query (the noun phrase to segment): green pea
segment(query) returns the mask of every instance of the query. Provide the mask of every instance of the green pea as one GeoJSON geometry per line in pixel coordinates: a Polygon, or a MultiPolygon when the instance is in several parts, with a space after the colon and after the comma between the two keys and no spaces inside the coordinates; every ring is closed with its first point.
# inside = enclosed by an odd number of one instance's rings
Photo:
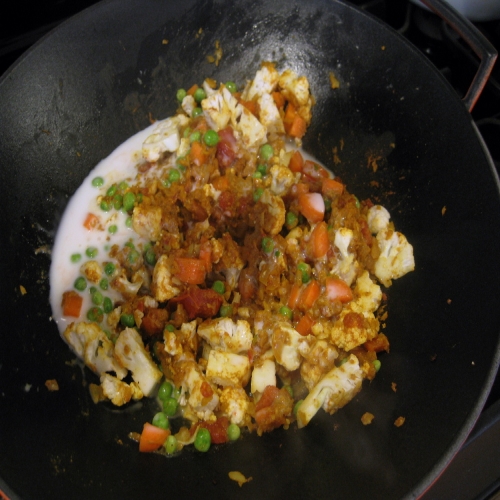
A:
{"type": "Polygon", "coordinates": [[[98,306],[102,305],[103,304],[103,300],[104,298],[101,292],[97,291],[96,291],[91,295],[92,303],[98,306]]]}
{"type": "Polygon", "coordinates": [[[77,278],[76,279],[74,283],[74,288],[80,291],[82,291],[86,289],[87,285],[86,279],[83,277],[81,276],[77,278]]]}
{"type": "Polygon", "coordinates": [[[201,140],[201,133],[200,131],[196,131],[192,133],[191,133],[189,137],[189,143],[198,142],[201,140]]]}
{"type": "Polygon", "coordinates": [[[196,102],[199,103],[206,98],[206,94],[204,89],[200,87],[196,89],[193,96],[196,102]]]}
{"type": "Polygon", "coordinates": [[[129,213],[134,207],[136,201],[136,197],[134,193],[129,191],[123,197],[123,202],[122,202],[124,210],[129,213]]]}
{"type": "Polygon", "coordinates": [[[195,107],[192,112],[192,118],[195,118],[203,114],[203,112],[202,108],[198,107],[195,107]]]}
{"type": "Polygon", "coordinates": [[[132,249],[129,254],[127,259],[130,264],[133,265],[137,262],[140,256],[139,252],[137,250],[133,249],[132,249]]]}
{"type": "Polygon", "coordinates": [[[101,210],[106,212],[110,210],[111,206],[109,202],[106,200],[102,200],[100,204],[100,206],[101,210]]]}
{"type": "Polygon", "coordinates": [[[262,145],[260,149],[260,157],[263,161],[267,161],[272,157],[274,153],[274,149],[273,148],[270,144],[266,143],[267,144],[262,145]]]}
{"type": "Polygon", "coordinates": [[[158,391],[158,397],[162,402],[166,399],[171,397],[173,391],[173,387],[171,383],[169,381],[165,380],[161,383],[161,384],[158,391]]]}
{"type": "Polygon", "coordinates": [[[113,207],[115,210],[119,210],[122,208],[123,204],[123,196],[119,194],[116,194],[113,198],[113,207]]]}
{"type": "Polygon", "coordinates": [[[131,226],[132,228],[133,222],[131,217],[127,217],[126,221],[125,222],[126,227],[130,228],[131,226]]]}
{"type": "Polygon", "coordinates": [[[166,430],[170,428],[170,425],[168,417],[163,412],[159,412],[154,415],[154,416],[152,420],[152,424],[155,426],[166,430]]]}
{"type": "Polygon", "coordinates": [[[221,317],[228,317],[232,316],[233,313],[233,309],[231,305],[227,304],[223,304],[220,308],[219,313],[221,317]]]}
{"type": "Polygon", "coordinates": [[[80,253],[75,253],[71,255],[70,259],[72,263],[78,263],[81,259],[82,257],[80,253]]]}
{"type": "Polygon", "coordinates": [[[252,177],[256,179],[261,179],[262,177],[262,173],[257,171],[253,173],[252,177]]]}
{"type": "Polygon", "coordinates": [[[92,258],[92,259],[96,257],[98,253],[98,249],[95,247],[88,247],[85,252],[87,256],[87,257],[92,258]]]}
{"type": "Polygon", "coordinates": [[[265,176],[267,173],[267,169],[266,165],[262,164],[259,164],[257,167],[257,172],[260,172],[262,176],[265,176]]]}
{"type": "Polygon", "coordinates": [[[347,362],[348,358],[349,357],[347,357],[343,358],[343,359],[339,361],[338,366],[341,366],[347,362]]]}
{"type": "Polygon", "coordinates": [[[228,427],[227,431],[228,437],[230,441],[235,441],[239,438],[241,434],[241,430],[239,426],[235,424],[230,424],[228,427]]]}
{"type": "Polygon", "coordinates": [[[118,230],[118,226],[113,224],[114,225],[109,226],[108,231],[111,234],[116,234],[118,230]]]}
{"type": "Polygon", "coordinates": [[[298,225],[298,217],[295,213],[291,212],[287,212],[285,218],[285,224],[288,230],[290,230],[294,228],[298,225]]]}
{"type": "Polygon", "coordinates": [[[221,281],[215,281],[212,286],[212,289],[218,293],[222,295],[225,293],[225,284],[221,281]]]}
{"type": "Polygon", "coordinates": [[[207,146],[212,147],[216,146],[219,142],[220,138],[217,132],[211,129],[210,129],[205,132],[203,136],[203,140],[207,146]]]}
{"type": "Polygon", "coordinates": [[[109,262],[105,264],[104,269],[105,274],[106,274],[109,276],[113,275],[115,273],[116,269],[115,263],[109,262]]]}
{"type": "Polygon", "coordinates": [[[177,402],[179,399],[181,394],[181,390],[180,386],[179,388],[174,387],[172,392],[172,396],[177,402]]]}
{"type": "Polygon", "coordinates": [[[262,250],[266,253],[271,253],[274,248],[274,241],[272,238],[268,237],[264,237],[262,240],[261,247],[262,245],[262,250]]]}
{"type": "Polygon", "coordinates": [[[113,185],[109,187],[106,193],[106,196],[111,197],[113,197],[116,193],[118,188],[116,184],[113,184],[113,185]]]}
{"type": "Polygon", "coordinates": [[[175,398],[171,397],[168,397],[163,400],[162,399],[163,411],[167,416],[173,416],[177,413],[178,402],[175,398]]]}
{"type": "Polygon", "coordinates": [[[152,248],[148,248],[144,255],[145,262],[146,261],[148,265],[154,266],[156,263],[156,255],[153,249],[152,248]]]}
{"type": "Polygon", "coordinates": [[[169,171],[168,180],[171,182],[177,182],[181,179],[181,175],[178,169],[172,169],[169,171]]]}
{"type": "Polygon", "coordinates": [[[121,191],[125,191],[129,186],[127,182],[126,181],[122,181],[118,186],[121,191]]]}
{"type": "Polygon", "coordinates": [[[103,309],[104,313],[109,314],[113,309],[113,305],[112,300],[108,297],[104,297],[103,302],[103,309]]]}
{"type": "Polygon", "coordinates": [[[104,184],[104,179],[101,177],[94,177],[96,178],[92,179],[91,183],[93,187],[102,187],[104,184]]]}
{"type": "Polygon", "coordinates": [[[135,249],[135,245],[134,245],[133,241],[127,241],[124,245],[124,247],[127,247],[131,249],[135,249]]]}
{"type": "Polygon", "coordinates": [[[381,363],[380,360],[377,359],[373,361],[373,364],[376,371],[377,372],[379,371],[381,367],[381,363]]]}
{"type": "Polygon", "coordinates": [[[183,138],[188,138],[192,132],[192,129],[190,127],[186,127],[183,132],[183,138]]]}
{"type": "Polygon", "coordinates": [[[181,88],[177,90],[176,95],[176,99],[181,103],[183,100],[187,95],[187,93],[185,89],[181,88]]]}
{"type": "Polygon", "coordinates": [[[284,385],[283,388],[289,393],[292,398],[293,398],[294,394],[293,389],[290,385],[284,385]]]}
{"type": "Polygon", "coordinates": [[[298,410],[303,402],[303,400],[300,400],[296,402],[293,408],[293,414],[296,415],[297,415],[298,410]]]}
{"type": "Polygon", "coordinates": [[[95,286],[91,286],[89,289],[89,291],[90,295],[91,295],[97,291],[97,288],[95,286]]]}
{"type": "Polygon", "coordinates": [[[174,454],[177,449],[177,440],[175,436],[171,434],[168,437],[165,444],[166,453],[170,455],[174,454]]]}
{"type": "Polygon", "coordinates": [[[211,438],[210,433],[207,428],[199,427],[196,434],[194,445],[197,450],[201,452],[206,452],[209,450],[211,443],[211,438]]]}
{"type": "Polygon", "coordinates": [[[229,81],[225,83],[225,87],[232,93],[236,92],[237,88],[235,83],[233,81],[229,81]]]}
{"type": "Polygon", "coordinates": [[[358,198],[355,196],[354,195],[355,201],[355,205],[357,209],[360,209],[361,205],[358,198]]]}
{"type": "Polygon", "coordinates": [[[256,202],[258,202],[260,199],[264,191],[263,188],[260,187],[256,189],[253,194],[253,200],[256,202]]]}
{"type": "Polygon", "coordinates": [[[288,319],[291,320],[293,316],[293,312],[290,308],[286,306],[283,306],[279,309],[279,313],[284,316],[288,319]]]}
{"type": "Polygon", "coordinates": [[[99,323],[102,322],[104,314],[103,310],[99,307],[95,306],[95,307],[90,308],[87,313],[87,317],[90,321],[99,323]]]}
{"type": "Polygon", "coordinates": [[[165,326],[165,330],[169,331],[170,332],[174,332],[175,330],[175,329],[174,325],[170,324],[168,324],[165,326]]]}
{"type": "Polygon", "coordinates": [[[120,317],[120,322],[123,326],[128,327],[134,327],[135,325],[135,320],[133,315],[131,314],[122,314],[120,317]]]}
{"type": "Polygon", "coordinates": [[[311,279],[311,269],[309,265],[303,262],[300,262],[297,266],[297,268],[302,275],[302,283],[304,284],[308,283],[311,279]]]}

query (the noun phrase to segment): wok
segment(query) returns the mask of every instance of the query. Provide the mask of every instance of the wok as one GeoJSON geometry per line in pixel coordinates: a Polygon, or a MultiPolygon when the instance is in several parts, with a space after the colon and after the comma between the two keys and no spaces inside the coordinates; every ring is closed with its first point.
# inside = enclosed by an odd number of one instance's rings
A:
{"type": "Polygon", "coordinates": [[[387,27],[351,5],[335,1],[187,0],[180,2],[109,0],[90,8],[59,27],[19,60],[0,81],[0,219],[2,239],[0,266],[2,324],[0,334],[0,489],[13,498],[153,498],[168,494],[188,498],[212,497],[227,498],[413,498],[421,495],[451,459],[469,433],[485,401],[499,362],[500,295],[498,291],[500,203],[498,178],[468,111],[445,80],[416,49],[387,27]],[[360,199],[369,197],[387,206],[396,225],[413,243],[417,269],[387,289],[389,317],[385,331],[391,340],[391,353],[382,357],[382,370],[354,401],[331,417],[320,412],[306,429],[278,430],[261,438],[249,434],[230,446],[214,447],[206,454],[186,450],[177,458],[138,453],[137,444],[126,438],[129,431],[140,431],[153,412],[154,403],[142,402],[121,410],[91,402],[87,385],[96,378],[78,365],[50,318],[48,273],[51,248],[59,219],[69,198],[95,164],[153,118],[163,119],[175,112],[175,90],[208,77],[243,84],[266,59],[308,75],[317,104],[303,147],[331,167],[335,146],[341,161],[333,169],[360,199]],[[240,488],[226,476],[234,469],[254,479],[240,488]],[[218,66],[207,61],[218,39],[224,54],[218,66]],[[359,419],[366,410],[376,415],[372,424],[364,427],[359,419]],[[57,379],[60,389],[50,393],[45,386],[46,379],[57,379]],[[335,91],[328,82],[331,70],[341,83],[335,91]],[[399,415],[407,419],[401,428],[392,425],[399,415]]]}

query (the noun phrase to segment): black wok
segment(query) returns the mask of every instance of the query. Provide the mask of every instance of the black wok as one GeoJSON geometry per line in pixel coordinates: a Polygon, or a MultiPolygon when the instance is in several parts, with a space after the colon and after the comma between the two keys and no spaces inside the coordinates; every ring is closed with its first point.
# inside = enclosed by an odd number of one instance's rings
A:
{"type": "Polygon", "coordinates": [[[0,489],[13,498],[159,498],[163,496],[237,498],[412,498],[420,496],[452,458],[471,429],[488,394],[499,360],[500,295],[499,290],[500,203],[498,178],[466,108],[440,74],[405,40],[365,13],[337,1],[254,0],[169,2],[110,0],[86,10],[43,39],[0,80],[0,218],[2,241],[0,265],[1,300],[0,361],[0,489]],[[58,221],[69,198],[93,166],[129,136],[149,124],[150,117],[163,118],[175,112],[175,90],[210,77],[244,83],[266,59],[308,75],[317,103],[304,146],[330,167],[335,146],[341,161],[334,170],[360,198],[370,197],[387,206],[397,226],[415,246],[416,270],[387,289],[389,317],[386,330],[391,342],[391,353],[382,357],[382,370],[354,401],[333,416],[319,414],[306,429],[278,430],[261,438],[250,434],[231,446],[215,447],[205,454],[187,450],[175,459],[138,453],[137,445],[126,437],[130,431],[140,431],[153,412],[153,405],[144,402],[120,411],[92,403],[87,388],[94,375],[78,366],[50,318],[48,273],[51,247],[58,221]],[[240,488],[226,476],[234,469],[254,479],[240,488]],[[218,67],[206,61],[213,52],[218,39],[224,52],[218,67]],[[376,415],[372,424],[364,427],[359,419],[366,410],[376,415]],[[46,379],[56,379],[61,390],[50,393],[45,386],[46,379]],[[340,89],[330,89],[329,71],[340,80],[340,89]],[[399,415],[407,419],[401,428],[392,425],[399,415]]]}

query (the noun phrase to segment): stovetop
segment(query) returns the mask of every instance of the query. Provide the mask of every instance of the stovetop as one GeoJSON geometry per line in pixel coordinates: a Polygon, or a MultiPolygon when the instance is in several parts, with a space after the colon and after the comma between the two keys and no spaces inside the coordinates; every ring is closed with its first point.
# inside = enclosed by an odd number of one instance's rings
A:
{"type": "MultiPolygon", "coordinates": [[[[483,411],[469,438],[448,468],[422,498],[426,500],[439,499],[491,500],[500,498],[500,374],[497,377],[483,411]]],[[[448,80],[460,97],[464,96],[476,71],[478,60],[469,48],[435,15],[406,0],[350,0],[354,4],[379,18],[396,30],[422,51],[448,80]]],[[[26,16],[25,7],[19,3],[12,7],[8,24],[0,33],[0,76],[33,44],[67,18],[96,3],[99,0],[39,0],[36,15],[26,16]]],[[[495,67],[488,83],[471,114],[483,138],[500,173],[500,82],[500,62],[495,67]]],[[[500,50],[500,21],[474,23],[495,47],[500,50]]]]}

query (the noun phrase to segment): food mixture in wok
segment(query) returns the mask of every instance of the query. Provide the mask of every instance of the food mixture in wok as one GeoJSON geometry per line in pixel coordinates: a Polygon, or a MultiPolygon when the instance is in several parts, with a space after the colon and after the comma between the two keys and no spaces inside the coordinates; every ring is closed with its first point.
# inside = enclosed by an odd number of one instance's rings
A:
{"type": "Polygon", "coordinates": [[[91,384],[91,398],[121,406],[144,397],[157,397],[161,409],[136,437],[141,451],[163,450],[171,455],[190,443],[203,452],[213,444],[237,439],[242,429],[263,433],[295,422],[304,428],[321,408],[331,414],[349,402],[360,390],[364,379],[372,380],[381,366],[376,353],[389,350],[389,339],[380,331],[384,286],[414,269],[413,249],[404,236],[396,231],[385,208],[356,198],[341,180],[300,151],[301,141],[310,122],[314,103],[307,78],[289,70],[279,73],[271,63],[265,63],[240,92],[232,81],[221,85],[210,79],[176,94],[179,104],[177,115],[156,123],[124,144],[94,170],[71,201],[57,235],[51,274],[51,298],[54,315],[65,341],[100,379],[100,384],[91,384]]]}

